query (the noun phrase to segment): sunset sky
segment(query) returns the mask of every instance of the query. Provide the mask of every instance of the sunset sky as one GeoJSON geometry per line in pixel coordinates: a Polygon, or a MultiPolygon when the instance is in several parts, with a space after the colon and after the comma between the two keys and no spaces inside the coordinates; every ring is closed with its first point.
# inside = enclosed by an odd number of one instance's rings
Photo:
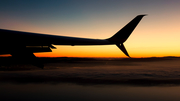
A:
{"type": "MultiPolygon", "coordinates": [[[[180,56],[180,0],[0,0],[0,29],[7,29],[39,33],[55,35],[69,36],[86,38],[105,39],[110,37],[116,33],[120,29],[124,26],[136,16],[142,14],[148,14],[148,16],[145,16],[141,21],[129,38],[124,44],[129,53],[131,57],[151,57],[174,56],[180,56]]],[[[47,57],[126,57],[115,45],[95,46],[64,46],[58,45],[57,49],[53,49],[53,52],[49,53],[39,53],[34,55],[39,56],[47,57]]]]}

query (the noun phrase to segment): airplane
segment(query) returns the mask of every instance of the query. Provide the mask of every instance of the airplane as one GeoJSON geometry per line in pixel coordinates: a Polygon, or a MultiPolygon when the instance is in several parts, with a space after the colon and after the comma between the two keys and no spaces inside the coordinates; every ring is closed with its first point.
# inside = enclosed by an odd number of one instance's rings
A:
{"type": "Polygon", "coordinates": [[[83,38],[73,37],[61,36],[44,34],[28,32],[16,31],[14,30],[0,29],[0,39],[1,37],[0,44],[1,48],[0,51],[0,55],[5,54],[11,54],[13,58],[14,57],[18,59],[24,59],[32,62],[30,63],[41,68],[45,67],[44,66],[44,65],[38,62],[37,59],[37,57],[32,53],[43,52],[52,52],[51,48],[52,49],[56,49],[57,48],[52,45],[69,45],[73,46],[78,45],[116,45],[126,56],[130,57],[123,43],[127,40],[130,35],[141,20],[146,14],[142,15],[139,15],[137,16],[125,26],[121,29],[115,34],[111,37],[106,39],[97,39],[83,38]]]}

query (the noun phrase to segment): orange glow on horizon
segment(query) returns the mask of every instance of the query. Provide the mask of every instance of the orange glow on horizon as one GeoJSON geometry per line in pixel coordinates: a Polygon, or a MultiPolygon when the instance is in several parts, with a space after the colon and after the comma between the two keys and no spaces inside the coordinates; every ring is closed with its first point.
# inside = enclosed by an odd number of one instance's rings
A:
{"type": "MultiPolygon", "coordinates": [[[[34,53],[36,57],[92,57],[97,58],[95,57],[104,58],[128,58],[119,48],[114,45],[96,46],[60,46],[56,45],[57,49],[52,49],[52,52],[34,53]]],[[[131,47],[130,48],[129,43],[125,43],[126,48],[130,56],[130,57],[134,58],[138,58],[155,57],[174,56],[180,56],[180,52],[177,50],[176,50],[173,48],[166,49],[166,47],[164,48],[155,48],[141,47],[137,46],[131,47]]],[[[0,55],[3,56],[12,56],[10,55],[0,55]]]]}

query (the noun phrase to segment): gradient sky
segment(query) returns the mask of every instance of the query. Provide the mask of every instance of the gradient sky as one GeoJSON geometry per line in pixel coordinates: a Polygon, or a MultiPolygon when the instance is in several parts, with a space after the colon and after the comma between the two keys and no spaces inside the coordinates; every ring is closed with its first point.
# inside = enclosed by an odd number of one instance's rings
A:
{"type": "MultiPolygon", "coordinates": [[[[101,39],[108,38],[113,35],[120,29],[136,16],[140,14],[148,14],[148,16],[144,17],[137,27],[126,42],[124,43],[131,57],[150,57],[154,56],[158,57],[165,56],[180,56],[180,0],[0,0],[0,29],[7,29],[23,31],[56,35],[80,37],[101,39]]],[[[126,57],[115,45],[95,46],[62,46],[60,45],[50,53],[39,53],[35,56],[47,56],[80,57],[126,57]]]]}

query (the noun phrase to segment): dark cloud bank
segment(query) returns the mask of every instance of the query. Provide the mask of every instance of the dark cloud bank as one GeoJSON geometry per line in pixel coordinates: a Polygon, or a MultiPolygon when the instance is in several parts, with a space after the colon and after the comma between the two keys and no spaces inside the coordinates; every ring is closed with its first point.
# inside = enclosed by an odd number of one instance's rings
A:
{"type": "Polygon", "coordinates": [[[180,86],[180,58],[176,57],[151,58],[141,58],[127,59],[129,58],[121,59],[117,59],[110,58],[106,59],[100,58],[47,58],[40,58],[40,60],[44,62],[45,66],[44,70],[39,69],[39,68],[26,63],[16,62],[11,58],[0,58],[1,62],[0,67],[0,83],[14,83],[21,84],[36,83],[34,84],[41,83],[49,84],[70,83],[82,85],[117,85],[140,86],[180,86]]]}

